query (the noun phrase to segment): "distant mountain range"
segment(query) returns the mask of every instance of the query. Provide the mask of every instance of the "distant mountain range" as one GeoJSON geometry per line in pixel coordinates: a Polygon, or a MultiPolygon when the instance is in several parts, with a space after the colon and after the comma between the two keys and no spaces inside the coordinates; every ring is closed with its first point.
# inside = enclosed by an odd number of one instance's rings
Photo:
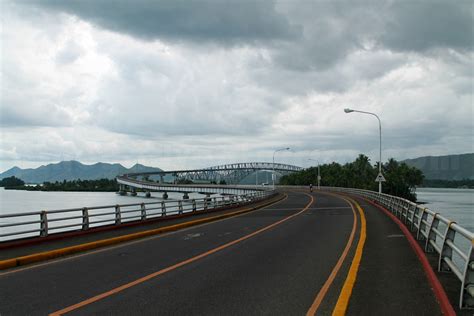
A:
{"type": "Polygon", "coordinates": [[[162,171],[160,168],[148,167],[140,164],[136,164],[130,168],[126,168],[120,164],[98,163],[91,165],[86,165],[76,161],[63,161],[58,163],[41,166],[35,169],[23,169],[16,167],[14,167],[0,174],[0,179],[8,177],[14,176],[28,183],[37,183],[61,181],[66,180],[68,181],[77,179],[86,180],[94,180],[103,178],[112,179],[121,174],[135,172],[149,172],[162,171]]]}
{"type": "Polygon", "coordinates": [[[453,180],[474,179],[474,153],[468,153],[466,154],[439,156],[429,156],[412,159],[408,159],[403,161],[410,166],[416,167],[422,171],[426,179],[453,180]]]}
{"type": "MultiPolygon", "coordinates": [[[[79,179],[86,180],[94,180],[103,178],[112,179],[121,174],[136,172],[149,172],[162,171],[161,169],[137,164],[130,168],[126,168],[120,164],[98,163],[91,165],[86,165],[76,161],[65,161],[57,163],[41,166],[35,169],[23,169],[14,167],[0,174],[0,179],[8,177],[14,176],[28,183],[37,183],[50,182],[79,179]]],[[[455,180],[470,179],[474,179],[474,153],[453,155],[441,156],[428,156],[404,160],[404,162],[421,170],[424,174],[426,179],[455,180]]],[[[243,180],[242,183],[251,184],[255,183],[255,175],[253,174],[243,180]]],[[[266,175],[262,172],[258,175],[261,183],[266,175]]]]}

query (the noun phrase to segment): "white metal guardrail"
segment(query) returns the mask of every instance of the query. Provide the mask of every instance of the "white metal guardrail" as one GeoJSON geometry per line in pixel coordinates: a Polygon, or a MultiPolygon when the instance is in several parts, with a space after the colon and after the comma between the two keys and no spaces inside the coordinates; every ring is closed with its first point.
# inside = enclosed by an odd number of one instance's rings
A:
{"type": "Polygon", "coordinates": [[[88,230],[89,228],[107,225],[120,225],[124,223],[135,221],[144,221],[148,219],[164,217],[180,214],[210,210],[235,205],[243,205],[261,200],[273,195],[274,191],[257,191],[249,194],[185,200],[172,200],[144,203],[98,206],[24,213],[5,214],[0,216],[0,242],[29,237],[45,237],[53,233],[82,230],[88,230]]]}
{"type": "Polygon", "coordinates": [[[353,189],[333,187],[325,187],[321,190],[336,191],[361,196],[369,199],[385,207],[405,223],[417,239],[424,244],[424,250],[427,252],[436,252],[438,256],[438,271],[443,272],[453,272],[461,282],[461,287],[459,303],[460,308],[474,309],[474,233],[464,228],[455,222],[444,217],[438,213],[405,199],[372,191],[357,189],[353,189]]]}

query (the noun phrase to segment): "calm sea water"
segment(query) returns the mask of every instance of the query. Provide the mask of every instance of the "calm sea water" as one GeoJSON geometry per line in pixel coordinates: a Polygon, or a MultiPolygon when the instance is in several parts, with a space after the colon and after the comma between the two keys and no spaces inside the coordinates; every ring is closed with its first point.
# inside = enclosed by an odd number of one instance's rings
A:
{"type": "MultiPolygon", "coordinates": [[[[153,194],[151,198],[147,198],[142,194],[134,197],[130,196],[121,196],[113,192],[48,192],[36,191],[6,190],[0,187],[0,214],[27,212],[34,212],[44,210],[52,210],[72,208],[99,206],[122,204],[126,204],[161,201],[161,194],[157,193],[153,194]]],[[[169,200],[176,199],[181,199],[182,194],[176,193],[168,193],[169,200]]],[[[198,194],[189,194],[190,198],[202,198],[205,196],[198,194]]]]}
{"type": "Polygon", "coordinates": [[[418,201],[426,203],[425,206],[430,209],[450,219],[455,221],[460,225],[474,232],[474,189],[460,189],[438,188],[418,188],[416,192],[418,201]]]}

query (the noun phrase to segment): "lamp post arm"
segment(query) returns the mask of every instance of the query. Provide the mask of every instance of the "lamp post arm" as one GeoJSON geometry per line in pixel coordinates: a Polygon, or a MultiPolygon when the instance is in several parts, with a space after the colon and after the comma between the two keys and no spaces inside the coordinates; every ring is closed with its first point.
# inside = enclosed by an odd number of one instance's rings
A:
{"type": "MultiPolygon", "coordinates": [[[[379,125],[379,170],[379,174],[383,173],[382,172],[382,134],[381,121],[378,115],[374,113],[365,111],[355,110],[349,109],[345,109],[345,111],[346,113],[355,112],[372,115],[376,117],[378,121],[379,125]]],[[[379,181],[379,193],[383,192],[382,191],[382,183],[383,182],[379,181]]]]}
{"type": "Polygon", "coordinates": [[[273,190],[275,189],[275,154],[280,151],[289,150],[290,148],[288,147],[286,148],[281,148],[274,151],[273,156],[273,172],[272,176],[273,190]]]}
{"type": "Polygon", "coordinates": [[[274,151],[273,155],[273,159],[272,168],[273,168],[272,173],[272,188],[274,191],[275,187],[275,168],[274,161],[275,153],[279,150],[275,150],[277,151],[274,151]]]}
{"type": "Polygon", "coordinates": [[[378,115],[374,113],[370,112],[363,111],[357,110],[353,110],[353,112],[357,112],[371,115],[375,116],[377,118],[379,125],[379,172],[381,172],[381,167],[382,159],[381,154],[382,156],[382,134],[381,121],[378,115]]]}

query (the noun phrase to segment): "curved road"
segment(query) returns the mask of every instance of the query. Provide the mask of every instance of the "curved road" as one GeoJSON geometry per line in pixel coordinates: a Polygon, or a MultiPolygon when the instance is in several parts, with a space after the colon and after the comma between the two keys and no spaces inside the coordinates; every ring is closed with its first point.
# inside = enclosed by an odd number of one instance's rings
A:
{"type": "Polygon", "coordinates": [[[180,314],[211,315],[274,315],[337,314],[376,315],[382,312],[387,315],[441,315],[440,309],[419,262],[400,230],[385,214],[363,201],[350,200],[331,194],[300,192],[287,192],[288,198],[273,205],[240,216],[95,251],[0,273],[0,315],[45,315],[49,314],[172,315],[180,314]]]}

